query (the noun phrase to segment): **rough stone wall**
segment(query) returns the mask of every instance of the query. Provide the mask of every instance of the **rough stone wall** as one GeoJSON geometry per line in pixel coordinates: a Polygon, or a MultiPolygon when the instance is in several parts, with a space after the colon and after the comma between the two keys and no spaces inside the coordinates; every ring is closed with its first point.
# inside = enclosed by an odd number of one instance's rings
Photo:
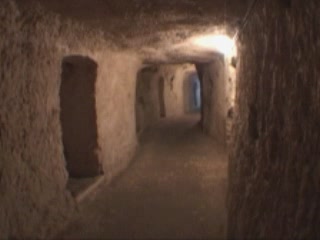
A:
{"type": "Polygon", "coordinates": [[[165,82],[164,87],[164,94],[166,114],[166,117],[172,117],[182,115],[184,114],[184,100],[183,81],[185,76],[184,73],[183,65],[165,65],[160,68],[160,76],[163,77],[165,82]]]}
{"type": "Polygon", "coordinates": [[[212,62],[207,64],[204,64],[198,68],[201,73],[200,73],[202,84],[202,126],[204,131],[215,138],[218,141],[223,144],[225,144],[226,138],[226,119],[229,103],[227,96],[227,91],[226,87],[227,83],[227,78],[224,58],[221,56],[212,62]]]}
{"type": "Polygon", "coordinates": [[[320,138],[320,51],[320,8],[318,0],[303,1],[299,0],[291,1],[260,1],[244,32],[242,32],[239,45],[240,61],[238,72],[236,106],[235,112],[236,116],[233,141],[233,148],[230,160],[230,178],[228,212],[229,226],[228,233],[230,238],[249,239],[320,239],[320,152],[319,148],[320,138]]]}
{"type": "Polygon", "coordinates": [[[102,51],[98,51],[95,58],[99,65],[98,70],[98,76],[96,88],[96,103],[98,123],[98,141],[100,148],[99,154],[102,161],[105,176],[109,180],[115,176],[126,167],[132,158],[135,152],[137,143],[136,129],[135,110],[136,75],[141,65],[140,60],[133,53],[127,52],[115,52],[106,50],[106,52],[102,51]]]}
{"type": "Polygon", "coordinates": [[[100,147],[99,155],[108,176],[114,175],[127,164],[136,144],[134,116],[134,107],[135,75],[140,62],[131,53],[118,53],[112,50],[99,33],[91,32],[71,22],[63,22],[57,17],[37,9],[27,12],[19,10],[13,2],[4,0],[0,2],[0,51],[1,57],[0,82],[0,236],[5,239],[16,238],[48,238],[64,225],[71,215],[75,208],[75,202],[66,188],[68,176],[65,166],[62,141],[60,119],[59,90],[61,78],[61,67],[62,59],[69,55],[79,55],[91,57],[98,65],[98,74],[96,86],[96,106],[98,114],[98,143],[100,147]]]}
{"type": "Polygon", "coordinates": [[[230,147],[232,136],[232,132],[234,116],[234,109],[236,93],[236,62],[233,62],[233,60],[229,58],[225,58],[225,66],[228,66],[225,68],[226,80],[226,92],[227,106],[226,127],[226,144],[228,148],[230,147]]]}
{"type": "Polygon", "coordinates": [[[136,94],[136,114],[137,128],[137,132],[140,133],[145,129],[157,121],[160,117],[160,79],[157,75],[158,69],[157,67],[146,67],[139,72],[137,77],[136,94]]]}
{"type": "Polygon", "coordinates": [[[236,92],[236,65],[232,65],[232,62],[233,60],[229,58],[226,58],[225,61],[225,65],[226,87],[226,97],[228,109],[234,106],[235,102],[236,92]]]}

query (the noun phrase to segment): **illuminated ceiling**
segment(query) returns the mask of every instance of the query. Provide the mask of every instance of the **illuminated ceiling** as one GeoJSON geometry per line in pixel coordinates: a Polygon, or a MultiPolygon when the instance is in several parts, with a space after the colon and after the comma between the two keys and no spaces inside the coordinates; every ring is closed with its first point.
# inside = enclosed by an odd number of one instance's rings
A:
{"type": "MultiPolygon", "coordinates": [[[[192,48],[181,45],[193,37],[216,34],[227,34],[231,37],[235,32],[236,28],[245,14],[250,0],[242,0],[241,3],[237,0],[115,0],[22,0],[16,0],[22,8],[35,8],[35,3],[39,3],[46,9],[53,12],[58,13],[64,18],[69,18],[75,20],[84,24],[91,28],[97,28],[102,30],[106,38],[116,43],[121,48],[131,48],[139,51],[144,54],[146,59],[162,62],[169,58],[173,61],[177,62],[191,59],[196,59],[199,51],[192,48]]],[[[210,53],[207,50],[199,59],[206,60],[210,53]]]]}

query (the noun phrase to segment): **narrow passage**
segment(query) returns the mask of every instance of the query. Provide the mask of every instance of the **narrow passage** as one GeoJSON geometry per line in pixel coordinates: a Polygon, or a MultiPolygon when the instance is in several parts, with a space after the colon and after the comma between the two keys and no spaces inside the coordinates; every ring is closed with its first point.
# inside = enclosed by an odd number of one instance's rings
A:
{"type": "Polygon", "coordinates": [[[162,120],[156,125],[145,132],[141,138],[141,146],[135,158],[130,166],[108,186],[101,186],[94,195],[83,203],[75,221],[65,230],[62,238],[67,239],[99,239],[198,239],[202,238],[210,239],[225,238],[226,220],[227,156],[223,148],[212,139],[202,133],[198,124],[199,118],[198,114],[179,118],[174,118],[162,120]]]}

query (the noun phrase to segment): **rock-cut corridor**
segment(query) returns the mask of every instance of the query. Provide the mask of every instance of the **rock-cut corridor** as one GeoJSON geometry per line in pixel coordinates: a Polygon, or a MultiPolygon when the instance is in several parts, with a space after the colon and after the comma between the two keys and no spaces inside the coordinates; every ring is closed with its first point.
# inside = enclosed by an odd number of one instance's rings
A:
{"type": "Polygon", "coordinates": [[[102,186],[88,199],[82,204],[74,220],[59,237],[63,239],[171,239],[221,239],[225,237],[226,229],[226,207],[227,169],[228,162],[224,148],[209,137],[202,133],[198,123],[199,119],[198,115],[189,115],[184,117],[164,119],[148,130],[141,137],[141,147],[131,165],[117,178],[109,185],[102,186]]]}
{"type": "Polygon", "coordinates": [[[0,240],[128,239],[320,239],[320,43],[320,0],[314,0],[37,0],[0,0],[0,240]]]}

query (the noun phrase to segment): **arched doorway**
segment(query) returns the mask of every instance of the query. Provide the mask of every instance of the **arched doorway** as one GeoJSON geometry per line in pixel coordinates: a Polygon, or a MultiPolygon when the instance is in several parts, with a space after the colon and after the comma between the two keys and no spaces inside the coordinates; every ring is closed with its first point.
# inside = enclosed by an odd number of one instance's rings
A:
{"type": "Polygon", "coordinates": [[[66,162],[66,166],[70,177],[78,178],[87,177],[91,177],[99,175],[102,171],[97,154],[98,144],[97,123],[97,119],[95,103],[95,85],[97,74],[97,63],[87,57],[79,56],[68,56],[63,59],[62,64],[62,68],[60,92],[60,102],[61,112],[60,117],[62,129],[62,134],[64,151],[66,162]]]}

